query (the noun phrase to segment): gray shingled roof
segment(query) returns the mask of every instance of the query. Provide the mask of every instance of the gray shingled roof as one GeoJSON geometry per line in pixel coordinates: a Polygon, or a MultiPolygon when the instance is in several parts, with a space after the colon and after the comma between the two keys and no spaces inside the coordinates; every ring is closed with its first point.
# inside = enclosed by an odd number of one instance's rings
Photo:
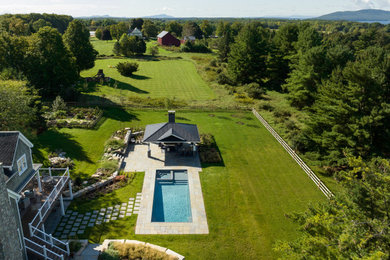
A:
{"type": "Polygon", "coordinates": [[[157,124],[147,125],[145,131],[143,141],[146,142],[158,143],[163,142],[192,142],[196,143],[200,142],[200,138],[197,126],[193,124],[175,123],[161,123],[157,124]]]}
{"type": "Polygon", "coordinates": [[[7,167],[12,166],[12,165],[15,152],[19,136],[19,132],[14,131],[16,132],[0,132],[0,162],[2,162],[4,167],[5,166],[7,167]]]}
{"type": "Polygon", "coordinates": [[[166,31],[163,31],[159,34],[158,34],[157,38],[161,38],[168,34],[170,32],[166,31]]]}

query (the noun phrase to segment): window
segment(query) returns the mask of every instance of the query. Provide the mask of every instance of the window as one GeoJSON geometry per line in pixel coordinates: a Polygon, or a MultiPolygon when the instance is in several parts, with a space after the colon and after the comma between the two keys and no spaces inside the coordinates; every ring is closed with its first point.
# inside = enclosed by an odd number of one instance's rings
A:
{"type": "Polygon", "coordinates": [[[17,165],[19,174],[20,175],[24,172],[25,172],[27,168],[27,163],[26,156],[24,153],[23,156],[17,161],[17,165]]]}

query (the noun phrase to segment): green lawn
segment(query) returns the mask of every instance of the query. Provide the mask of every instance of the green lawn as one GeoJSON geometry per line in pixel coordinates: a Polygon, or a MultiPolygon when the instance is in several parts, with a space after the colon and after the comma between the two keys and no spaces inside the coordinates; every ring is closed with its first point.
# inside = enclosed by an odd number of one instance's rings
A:
{"type": "MultiPolygon", "coordinates": [[[[121,238],[141,240],[167,247],[184,255],[189,259],[271,259],[277,257],[272,250],[273,243],[279,239],[295,239],[298,235],[297,226],[283,215],[287,213],[305,210],[309,203],[325,200],[324,196],[287,153],[251,113],[227,113],[185,112],[177,111],[178,121],[198,124],[201,133],[213,133],[223,158],[224,164],[219,166],[203,166],[203,171],[200,175],[210,233],[209,235],[134,235],[134,229],[136,221],[135,216],[96,227],[87,232],[90,242],[100,242],[107,238],[121,238]]],[[[98,130],[63,129],[58,132],[47,132],[39,136],[40,147],[54,142],[58,148],[63,147],[70,155],[81,156],[77,161],[75,172],[90,175],[96,168],[96,163],[103,151],[103,144],[112,132],[121,127],[130,126],[137,126],[166,121],[166,111],[123,111],[113,109],[105,112],[107,119],[98,130]]],[[[125,192],[132,195],[138,188],[125,192]]],[[[87,205],[95,205],[94,200],[87,205]]]]}
{"type": "Polygon", "coordinates": [[[138,61],[139,65],[139,70],[131,77],[122,76],[115,67],[119,62],[128,61],[135,61],[132,59],[103,59],[101,60],[96,60],[94,68],[87,71],[82,72],[82,76],[87,77],[96,75],[98,69],[103,69],[106,76],[110,77],[118,82],[117,88],[106,86],[99,86],[96,91],[87,94],[93,95],[104,96],[109,99],[114,98],[134,96],[160,98],[164,97],[171,98],[175,98],[187,100],[209,100],[215,97],[214,93],[198,74],[193,63],[186,60],[176,60],[138,61]]]}
{"type": "Polygon", "coordinates": [[[73,200],[71,204],[68,209],[83,213],[89,212],[95,210],[99,210],[102,208],[111,206],[123,203],[128,202],[130,197],[136,198],[136,193],[142,192],[142,187],[144,176],[144,172],[137,172],[132,182],[121,188],[105,195],[92,200],[86,200],[82,198],[77,199],[73,200]]]}
{"type": "Polygon", "coordinates": [[[110,56],[108,55],[113,55],[113,50],[114,44],[116,40],[112,40],[106,41],[99,40],[95,37],[91,37],[90,40],[95,50],[99,52],[97,53],[100,55],[105,55],[110,56]]]}

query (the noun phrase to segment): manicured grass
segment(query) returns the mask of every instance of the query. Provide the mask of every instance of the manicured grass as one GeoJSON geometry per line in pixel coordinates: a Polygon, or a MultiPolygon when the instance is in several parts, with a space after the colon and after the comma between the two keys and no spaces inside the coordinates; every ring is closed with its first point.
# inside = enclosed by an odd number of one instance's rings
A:
{"type": "Polygon", "coordinates": [[[113,55],[113,50],[114,44],[116,40],[112,40],[106,41],[99,40],[95,37],[91,37],[90,40],[95,50],[99,52],[97,53],[100,55],[105,55],[110,56],[108,55],[113,55]]]}
{"type": "Polygon", "coordinates": [[[106,86],[99,86],[96,91],[87,94],[94,95],[103,96],[109,99],[123,97],[135,96],[159,98],[175,98],[187,100],[209,100],[215,97],[214,93],[198,74],[193,63],[189,61],[181,59],[165,60],[145,60],[137,61],[139,64],[139,70],[131,77],[122,76],[115,67],[119,62],[130,61],[134,61],[134,59],[104,59],[100,60],[96,60],[94,68],[87,71],[82,72],[82,76],[87,77],[96,75],[98,69],[103,69],[106,76],[110,77],[118,82],[117,88],[106,86]]]}
{"type": "Polygon", "coordinates": [[[142,191],[142,188],[144,176],[144,172],[137,172],[132,182],[123,187],[105,195],[91,200],[86,200],[82,198],[76,199],[70,204],[69,208],[78,212],[83,213],[88,212],[94,210],[99,210],[107,207],[112,206],[126,202],[127,203],[130,197],[135,198],[137,193],[142,191]]]}
{"type": "MultiPolygon", "coordinates": [[[[279,239],[287,240],[296,238],[299,234],[297,226],[285,217],[286,213],[305,210],[311,202],[324,201],[325,197],[293,160],[251,113],[230,113],[184,112],[177,110],[178,122],[197,123],[201,133],[213,133],[224,162],[221,166],[203,165],[203,171],[200,175],[210,233],[209,235],[134,235],[134,229],[136,221],[135,216],[92,228],[87,234],[90,241],[97,243],[109,238],[137,239],[167,247],[186,256],[186,259],[270,259],[278,257],[272,250],[273,243],[279,239]]],[[[93,161],[102,154],[104,140],[117,128],[127,126],[137,126],[166,121],[166,111],[122,111],[113,109],[106,112],[107,120],[96,130],[65,129],[58,132],[68,134],[67,138],[78,144],[90,160],[89,168],[96,167],[93,161]]],[[[75,172],[90,172],[85,161],[80,159],[75,172]],[[84,171],[80,171],[78,167],[83,167],[84,171]]],[[[64,138],[55,144],[61,147],[61,141],[68,142],[64,138]]],[[[45,135],[39,137],[44,139],[45,135]]]]}

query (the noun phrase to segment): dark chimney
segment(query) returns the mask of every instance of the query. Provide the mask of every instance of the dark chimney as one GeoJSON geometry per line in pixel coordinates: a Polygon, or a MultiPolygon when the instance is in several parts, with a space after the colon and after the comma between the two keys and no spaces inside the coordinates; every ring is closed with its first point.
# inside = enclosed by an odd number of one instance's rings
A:
{"type": "Polygon", "coordinates": [[[175,123],[175,111],[171,110],[172,111],[168,111],[169,124],[170,123],[175,123]]]}

